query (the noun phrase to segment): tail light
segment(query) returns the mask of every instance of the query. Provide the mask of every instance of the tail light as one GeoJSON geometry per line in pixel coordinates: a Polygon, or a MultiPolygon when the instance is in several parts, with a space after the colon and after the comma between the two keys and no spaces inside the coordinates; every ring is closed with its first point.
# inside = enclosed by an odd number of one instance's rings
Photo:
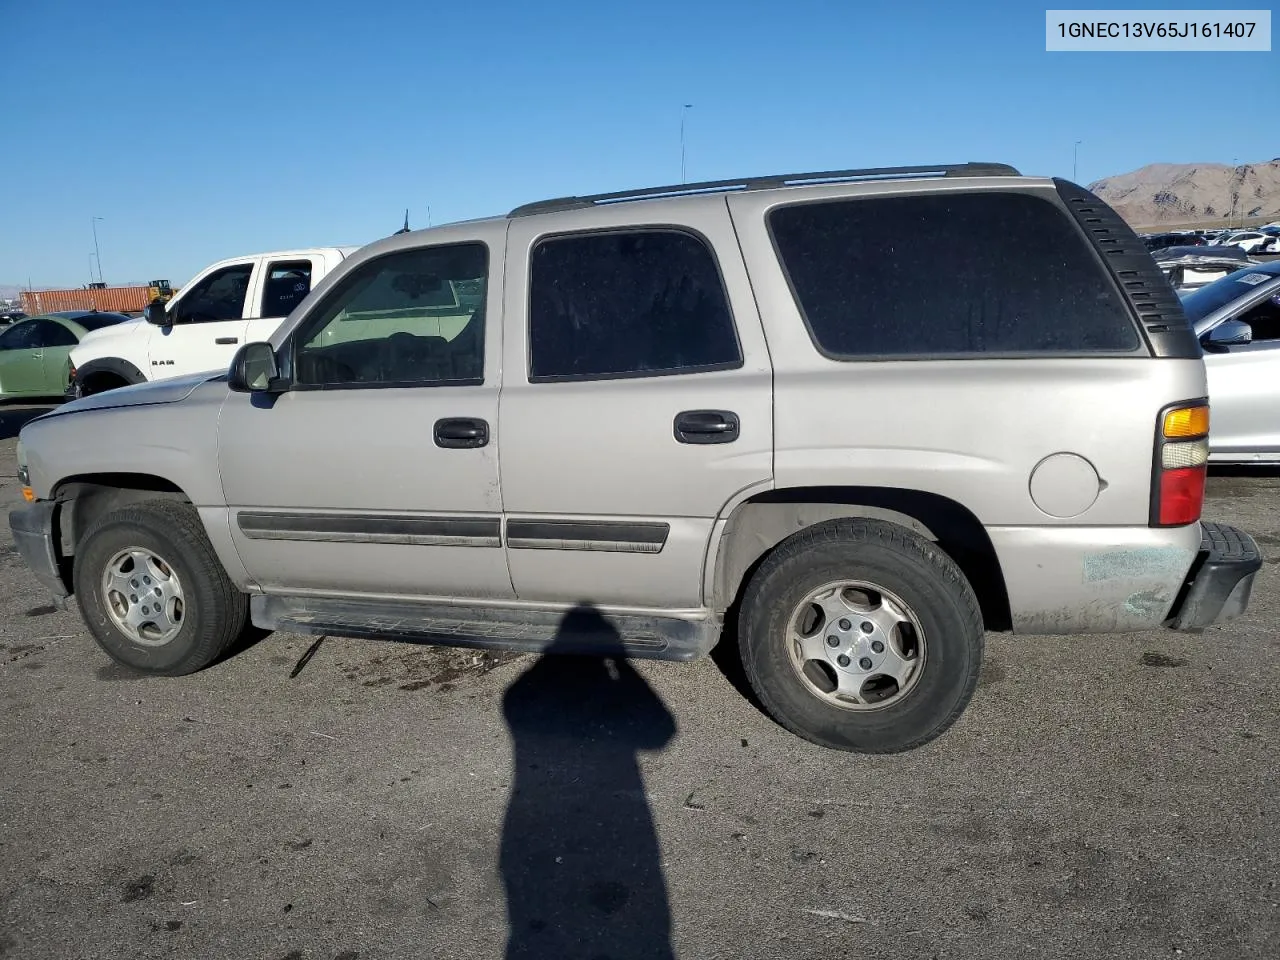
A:
{"type": "Polygon", "coordinates": [[[1166,408],[1162,411],[1157,423],[1150,517],[1150,525],[1160,527],[1182,526],[1198,521],[1202,511],[1209,454],[1209,406],[1205,400],[1180,403],[1166,408]]]}

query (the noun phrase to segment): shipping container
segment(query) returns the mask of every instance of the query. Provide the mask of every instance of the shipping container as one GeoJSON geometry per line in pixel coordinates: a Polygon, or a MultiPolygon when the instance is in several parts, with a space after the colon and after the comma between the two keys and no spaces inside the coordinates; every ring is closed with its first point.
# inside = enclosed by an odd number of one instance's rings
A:
{"type": "Polygon", "coordinates": [[[142,311],[151,298],[148,286],[30,291],[21,291],[22,310],[31,315],[70,310],[96,310],[126,313],[142,311]]]}

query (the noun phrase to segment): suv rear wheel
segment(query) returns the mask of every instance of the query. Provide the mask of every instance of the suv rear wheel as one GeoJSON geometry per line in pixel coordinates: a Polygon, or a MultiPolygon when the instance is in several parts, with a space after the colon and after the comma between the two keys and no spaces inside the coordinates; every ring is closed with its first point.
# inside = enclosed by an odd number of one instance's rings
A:
{"type": "Polygon", "coordinates": [[[812,526],[781,543],[752,576],[743,600],[739,643],[746,676],[768,712],[789,731],[829,748],[868,753],[892,753],[917,747],[937,737],[953,723],[971,699],[979,675],[983,645],[983,627],[978,602],[969,583],[951,558],[934,544],[898,526],[880,521],[839,519],[812,526]]]}
{"type": "Polygon", "coordinates": [[[221,565],[192,506],[167,500],[154,500],[127,506],[102,516],[91,525],[76,550],[73,574],[75,590],[86,623],[99,646],[116,661],[138,671],[166,675],[180,675],[195,672],[215,661],[243,633],[247,618],[247,598],[233,586],[221,565]]]}

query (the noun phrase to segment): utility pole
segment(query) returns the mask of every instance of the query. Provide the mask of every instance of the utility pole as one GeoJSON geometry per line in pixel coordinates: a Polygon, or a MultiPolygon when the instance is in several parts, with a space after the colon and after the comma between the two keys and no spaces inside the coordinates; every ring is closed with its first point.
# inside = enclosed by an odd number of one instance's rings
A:
{"type": "Polygon", "coordinates": [[[91,219],[91,226],[93,233],[95,248],[95,256],[97,261],[98,271],[98,281],[103,283],[103,278],[98,240],[96,232],[96,222],[103,220],[105,218],[94,216],[91,219]]]}
{"type": "Polygon", "coordinates": [[[1081,140],[1076,140],[1074,144],[1073,153],[1073,182],[1077,182],[1078,174],[1077,175],[1078,163],[1078,149],[1082,142],[1081,140]]]}
{"type": "Polygon", "coordinates": [[[681,162],[681,182],[683,185],[686,181],[686,154],[685,131],[685,124],[687,111],[694,105],[685,103],[682,107],[681,113],[680,136],[681,162]]]}

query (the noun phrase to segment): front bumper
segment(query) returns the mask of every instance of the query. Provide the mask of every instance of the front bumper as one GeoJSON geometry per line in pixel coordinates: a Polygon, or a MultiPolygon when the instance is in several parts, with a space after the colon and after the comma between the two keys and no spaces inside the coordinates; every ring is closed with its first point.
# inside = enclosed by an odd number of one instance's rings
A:
{"type": "Polygon", "coordinates": [[[53,595],[56,604],[60,607],[65,607],[65,602],[70,593],[63,579],[57,539],[55,538],[53,520],[58,504],[54,501],[38,501],[12,510],[9,514],[9,522],[16,548],[34,575],[53,595]]]}
{"type": "Polygon", "coordinates": [[[1246,533],[1228,525],[1202,521],[1202,535],[1200,551],[1166,623],[1172,629],[1184,631],[1199,631],[1214,623],[1232,619],[1243,613],[1247,607],[1256,575],[1262,564],[1262,557],[1254,540],[1246,533]]]}

